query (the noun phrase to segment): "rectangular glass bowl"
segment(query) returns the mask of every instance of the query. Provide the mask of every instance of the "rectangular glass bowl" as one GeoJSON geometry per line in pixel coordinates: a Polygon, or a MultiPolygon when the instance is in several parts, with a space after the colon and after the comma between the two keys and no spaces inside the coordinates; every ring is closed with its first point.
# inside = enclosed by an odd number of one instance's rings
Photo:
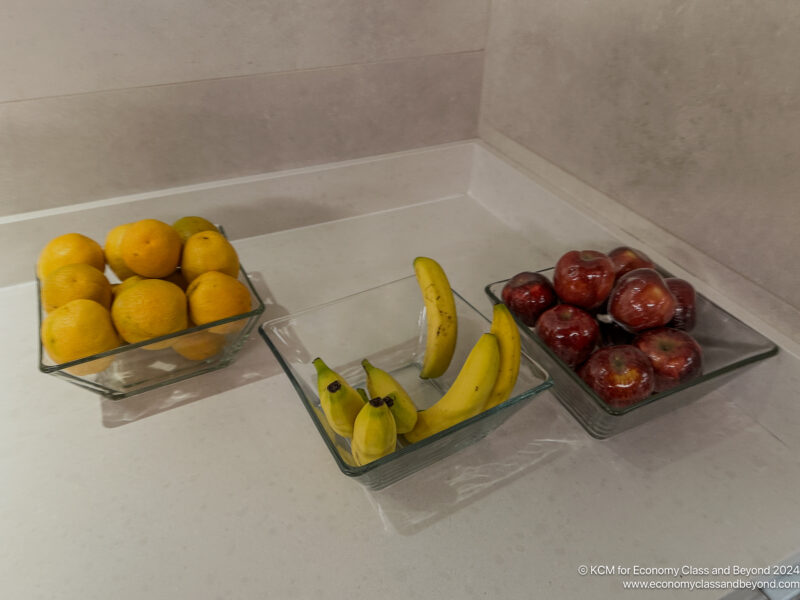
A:
{"type": "MultiPolygon", "coordinates": [[[[738,374],[747,366],[776,354],[779,348],[768,339],[697,292],[696,297],[696,325],[690,333],[703,349],[703,369],[700,375],[671,389],[650,395],[645,400],[622,409],[611,408],[568,366],[542,342],[533,329],[514,316],[522,333],[523,347],[550,372],[554,381],[553,392],[561,403],[594,438],[604,439],[695,401],[722,385],[738,374]]],[[[486,285],[485,291],[493,303],[502,303],[502,290],[508,279],[486,285]]],[[[553,267],[537,271],[552,280],[553,267]]]]}
{"type": "MultiPolygon", "coordinates": [[[[60,378],[71,383],[98,393],[115,401],[222,368],[232,363],[264,311],[265,306],[244,269],[241,265],[238,278],[248,289],[251,299],[251,310],[245,313],[134,344],[124,344],[117,348],[77,360],[59,364],[52,361],[43,348],[40,336],[38,340],[40,371],[60,378]],[[182,349],[180,355],[175,347],[182,349]]],[[[37,296],[39,304],[39,331],[46,315],[41,303],[41,285],[37,277],[37,296]]]]}
{"type": "Polygon", "coordinates": [[[457,375],[467,355],[481,334],[489,331],[490,321],[455,291],[458,331],[455,353],[448,370],[439,378],[423,380],[419,376],[426,341],[425,311],[421,293],[415,277],[411,276],[262,324],[259,331],[290,380],[341,472],[370,489],[381,489],[483,438],[538,394],[553,385],[548,373],[524,353],[521,359],[520,374],[508,401],[415,444],[406,444],[399,438],[397,451],[362,467],[356,464],[351,454],[349,440],[333,433],[320,407],[313,358],[320,357],[354,387],[366,387],[366,377],[360,363],[365,357],[374,365],[391,373],[407,391],[419,410],[432,406],[447,390],[457,375]]]}

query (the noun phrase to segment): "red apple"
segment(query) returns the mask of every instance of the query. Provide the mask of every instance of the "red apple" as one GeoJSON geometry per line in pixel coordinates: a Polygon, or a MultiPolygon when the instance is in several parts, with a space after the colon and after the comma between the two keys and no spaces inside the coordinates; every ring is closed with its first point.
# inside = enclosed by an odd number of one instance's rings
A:
{"type": "Polygon", "coordinates": [[[504,304],[528,326],[533,326],[541,313],[555,304],[557,300],[555,291],[549,280],[543,274],[525,271],[517,274],[508,281],[503,288],[501,294],[504,304]]]}
{"type": "Polygon", "coordinates": [[[692,285],[688,282],[679,278],[671,277],[664,280],[675,297],[677,302],[673,318],[668,325],[675,328],[690,331],[694,328],[696,320],[696,293],[692,285]]]}
{"type": "Polygon", "coordinates": [[[622,409],[641,401],[649,396],[654,391],[654,377],[653,366],[645,354],[633,345],[619,345],[600,349],[593,353],[579,371],[579,375],[601,398],[611,408],[622,409]]]}
{"type": "Polygon", "coordinates": [[[608,312],[613,319],[624,327],[635,332],[666,325],[673,318],[677,301],[662,277],[656,270],[648,268],[642,268],[631,271],[624,275],[617,281],[609,298],[608,307],[608,312]]]}
{"type": "Polygon", "coordinates": [[[626,246],[620,246],[610,251],[608,255],[614,264],[617,278],[636,268],[655,268],[655,263],[642,251],[626,246]]]}
{"type": "Polygon", "coordinates": [[[600,252],[592,250],[573,250],[563,255],[556,264],[554,275],[554,287],[558,296],[564,303],[574,305],[586,309],[592,309],[602,305],[608,296],[614,284],[615,272],[613,263],[608,256],[600,252]]]}
{"type": "Polygon", "coordinates": [[[698,375],[702,367],[702,351],[700,346],[694,338],[685,331],[664,327],[650,330],[640,333],[632,343],[647,356],[652,364],[655,377],[655,391],[658,392],[669,389],[698,375]]]}
{"type": "Polygon", "coordinates": [[[570,367],[574,368],[584,362],[594,349],[598,342],[600,333],[598,324],[592,316],[582,309],[566,304],[559,304],[541,314],[536,325],[536,333],[553,352],[570,367]]]}

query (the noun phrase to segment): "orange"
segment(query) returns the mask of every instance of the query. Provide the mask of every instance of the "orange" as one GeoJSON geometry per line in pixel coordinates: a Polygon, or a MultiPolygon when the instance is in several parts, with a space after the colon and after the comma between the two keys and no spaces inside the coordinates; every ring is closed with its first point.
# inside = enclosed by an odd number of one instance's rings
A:
{"type": "Polygon", "coordinates": [[[102,272],[90,265],[83,263],[76,263],[60,267],[48,275],[42,283],[41,293],[43,308],[48,313],[73,300],[81,298],[94,300],[107,309],[110,308],[112,296],[111,285],[102,272]]]}
{"type": "Polygon", "coordinates": [[[217,227],[209,221],[201,217],[195,216],[187,216],[179,219],[171,226],[177,231],[181,238],[184,244],[193,234],[204,231],[218,231],[217,227]]]}
{"type": "Polygon", "coordinates": [[[238,274],[239,266],[238,256],[234,248],[221,233],[214,231],[203,231],[193,235],[185,242],[181,264],[181,271],[186,279],[190,283],[201,274],[210,271],[219,271],[236,278],[238,274]]]}
{"type": "MultiPolygon", "coordinates": [[[[190,283],[186,293],[188,299],[190,318],[196,324],[201,325],[242,314],[249,311],[251,307],[251,300],[249,291],[245,285],[230,275],[216,271],[209,271],[198,276],[190,283]]],[[[246,318],[233,322],[216,326],[209,329],[212,333],[228,333],[238,331],[244,326],[246,318]]]]}
{"type": "Polygon", "coordinates": [[[131,224],[124,234],[121,245],[121,255],[124,262],[135,274],[150,278],[166,277],[175,271],[180,261],[181,249],[181,239],[177,232],[164,222],[154,219],[145,219],[131,224]]]}
{"type": "MultiPolygon", "coordinates": [[[[120,293],[113,302],[111,312],[113,322],[123,339],[131,343],[135,343],[176,332],[186,328],[188,324],[187,313],[187,303],[185,294],[176,284],[159,279],[146,279],[135,283],[120,293]]],[[[147,346],[148,349],[158,349],[170,346],[174,340],[167,340],[147,346]]]]}
{"type": "Polygon", "coordinates": [[[105,259],[111,269],[121,282],[135,274],[125,263],[122,257],[122,243],[124,236],[131,224],[127,223],[116,227],[111,230],[106,237],[104,249],[105,259]]]}
{"type": "Polygon", "coordinates": [[[40,280],[44,280],[47,276],[59,267],[75,263],[84,263],[92,265],[100,271],[104,271],[105,263],[103,251],[97,242],[79,233],[69,233],[54,238],[47,243],[39,255],[37,262],[37,275],[40,280]]]}
{"type": "Polygon", "coordinates": [[[112,293],[114,298],[118,297],[121,293],[136,283],[142,281],[146,279],[138,275],[132,275],[123,281],[112,288],[112,293]]]}
{"type": "Polygon", "coordinates": [[[205,330],[192,333],[179,337],[172,346],[172,349],[185,358],[192,360],[203,360],[219,353],[225,345],[226,340],[225,336],[205,330]]]}
{"type": "MultiPolygon", "coordinates": [[[[108,310],[94,300],[84,299],[75,299],[54,310],[44,319],[41,329],[41,338],[44,348],[51,359],[57,363],[68,362],[110,350],[119,346],[121,342],[113,326],[108,310]]],[[[108,367],[113,360],[113,356],[90,361],[67,369],[71,373],[77,375],[87,375],[99,372],[108,367]]]]}

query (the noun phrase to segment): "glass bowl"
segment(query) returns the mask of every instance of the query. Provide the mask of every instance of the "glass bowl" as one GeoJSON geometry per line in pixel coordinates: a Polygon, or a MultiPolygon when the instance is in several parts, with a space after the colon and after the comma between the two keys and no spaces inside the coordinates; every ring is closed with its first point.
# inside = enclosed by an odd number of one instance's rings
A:
{"type": "MultiPolygon", "coordinates": [[[[245,313],[133,344],[125,344],[117,348],[77,360],[59,364],[52,361],[43,348],[40,336],[38,340],[40,371],[53,375],[71,383],[98,393],[115,401],[222,368],[231,364],[256,324],[265,306],[244,269],[241,265],[238,278],[249,290],[251,298],[251,310],[245,313]],[[174,348],[177,343],[185,355],[196,357],[192,359],[180,354],[174,348]],[[82,373],[103,369],[95,373],[82,373]]],[[[46,313],[41,305],[41,284],[37,278],[37,295],[39,306],[39,332],[46,313]]]]}
{"type": "Polygon", "coordinates": [[[458,335],[455,354],[448,370],[438,379],[423,380],[419,376],[426,338],[425,312],[421,293],[415,277],[411,276],[262,324],[259,331],[289,378],[341,472],[370,489],[381,489],[483,438],[538,394],[552,385],[552,380],[543,368],[523,353],[518,380],[510,398],[501,404],[415,444],[406,444],[399,438],[397,451],[362,467],[356,464],[351,454],[349,440],[333,433],[320,407],[313,358],[320,357],[354,387],[366,387],[361,361],[366,358],[375,365],[391,373],[407,391],[420,410],[433,405],[451,385],[470,350],[481,334],[489,331],[490,321],[454,291],[458,322],[458,335]]]}
{"type": "MultiPolygon", "coordinates": [[[[737,375],[747,366],[776,354],[779,349],[774,343],[697,292],[696,297],[696,324],[691,333],[703,349],[703,370],[700,375],[671,389],[653,394],[641,402],[619,409],[609,407],[575,372],[560,359],[539,339],[534,330],[514,316],[522,333],[523,347],[550,372],[554,381],[553,392],[562,404],[594,438],[604,439],[699,399],[737,375]]],[[[493,303],[502,303],[502,290],[508,279],[486,285],[485,291],[493,303]]],[[[552,280],[553,267],[537,271],[552,280]]],[[[665,277],[672,276],[661,270],[665,277]]]]}

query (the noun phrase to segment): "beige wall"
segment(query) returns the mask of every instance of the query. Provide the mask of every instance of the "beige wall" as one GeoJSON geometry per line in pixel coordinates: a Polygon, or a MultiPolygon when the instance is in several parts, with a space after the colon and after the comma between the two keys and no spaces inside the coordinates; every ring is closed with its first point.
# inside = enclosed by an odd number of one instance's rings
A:
{"type": "Polygon", "coordinates": [[[671,0],[491,0],[461,0],[234,0],[227,2],[88,0],[5,0],[0,21],[0,216],[139,192],[432,145],[476,136],[482,83],[480,130],[490,140],[503,135],[574,175],[800,308],[800,278],[795,267],[800,226],[797,192],[800,187],[800,82],[796,58],[800,53],[800,4],[791,0],[709,0],[702,2],[671,0]]]}
{"type": "Polygon", "coordinates": [[[179,0],[74,0],[4,0],[0,22],[0,216],[155,189],[395,151],[475,137],[489,0],[268,0],[197,1],[179,0]]]}
{"type": "Polygon", "coordinates": [[[490,137],[499,133],[539,155],[664,228],[800,309],[800,196],[800,69],[800,4],[792,0],[720,0],[692,1],[666,0],[493,0],[484,74],[481,132],[490,137]]]}

